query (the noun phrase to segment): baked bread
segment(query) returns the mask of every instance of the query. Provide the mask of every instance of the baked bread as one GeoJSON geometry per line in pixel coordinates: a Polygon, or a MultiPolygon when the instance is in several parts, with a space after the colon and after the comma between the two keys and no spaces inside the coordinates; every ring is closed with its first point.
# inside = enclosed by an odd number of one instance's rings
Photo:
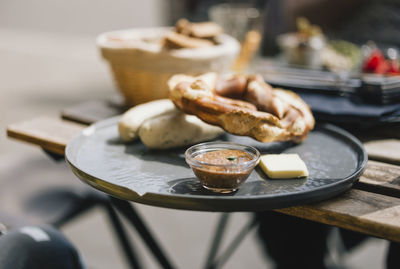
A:
{"type": "Polygon", "coordinates": [[[222,28],[218,25],[212,22],[192,23],[185,19],[180,19],[176,24],[174,30],[167,33],[164,39],[164,47],[168,49],[179,49],[188,48],[192,49],[199,48],[211,47],[218,44],[217,36],[223,34],[222,28]]]}
{"type": "Polygon", "coordinates": [[[143,122],[151,118],[164,114],[169,111],[174,110],[174,106],[172,102],[168,99],[160,99],[135,106],[126,111],[121,117],[118,122],[118,128],[119,134],[122,140],[126,142],[130,142],[135,140],[138,136],[139,129],[143,122]]]}
{"type": "Polygon", "coordinates": [[[225,132],[220,127],[211,125],[206,123],[195,116],[186,114],[174,107],[175,108],[163,114],[147,119],[140,127],[138,133],[140,139],[145,146],[152,149],[165,149],[174,148],[192,145],[198,143],[212,140],[223,134],[225,132]]]}
{"type": "Polygon", "coordinates": [[[186,113],[195,115],[207,123],[219,126],[228,132],[237,135],[249,136],[261,142],[286,141],[302,142],[314,125],[315,121],[309,107],[298,95],[291,91],[280,89],[275,89],[265,82],[260,75],[234,75],[230,77],[221,77],[214,73],[209,73],[198,77],[182,75],[175,75],[167,82],[170,90],[169,96],[176,106],[186,113]]]}
{"type": "Polygon", "coordinates": [[[225,132],[219,127],[207,124],[195,116],[185,114],[175,106],[171,100],[167,99],[160,99],[135,106],[124,113],[119,120],[118,125],[118,130],[120,138],[125,142],[132,142],[139,138],[148,148],[157,149],[165,149],[192,145],[196,143],[212,140],[225,132]]]}

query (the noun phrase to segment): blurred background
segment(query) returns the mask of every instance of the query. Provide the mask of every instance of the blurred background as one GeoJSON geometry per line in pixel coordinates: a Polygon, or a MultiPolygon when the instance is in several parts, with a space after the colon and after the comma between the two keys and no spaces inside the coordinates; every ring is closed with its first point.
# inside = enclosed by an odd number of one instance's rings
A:
{"type": "MultiPolygon", "coordinates": [[[[76,179],[63,161],[55,162],[46,156],[40,149],[5,138],[6,125],[43,115],[57,117],[62,109],[89,100],[103,100],[115,95],[116,91],[107,65],[101,58],[95,43],[96,36],[102,32],[125,28],[173,25],[181,16],[196,21],[208,20],[210,6],[227,1],[193,0],[158,0],[136,1],[121,0],[107,1],[15,0],[1,0],[0,6],[0,126],[2,130],[0,137],[0,212],[8,215],[23,216],[27,197],[54,186],[81,186],[81,182],[76,179]]],[[[163,209],[138,205],[139,210],[179,268],[200,268],[207,252],[213,230],[218,219],[218,213],[202,213],[163,209]]],[[[92,210],[61,230],[71,239],[83,256],[90,268],[126,268],[103,212],[99,210],[92,210]]],[[[296,29],[295,22],[290,14],[301,12],[294,6],[302,1],[247,1],[246,4],[257,8],[262,16],[263,43],[259,54],[266,56],[277,54],[277,44],[272,42],[278,34],[296,29]]],[[[272,263],[264,254],[258,243],[257,236],[254,231],[237,250],[225,268],[272,268],[272,263]]],[[[345,261],[349,268],[382,268],[386,245],[385,241],[374,239],[356,249],[345,261]]],[[[249,219],[250,215],[236,212],[230,225],[229,238],[249,219]]],[[[158,268],[139,243],[147,268],[158,268]]],[[[321,18],[315,17],[314,22],[328,27],[334,20],[323,23],[321,18]]],[[[351,9],[361,1],[353,1],[354,5],[346,8],[351,9]]],[[[132,238],[137,239],[137,234],[131,233],[132,238]]]]}

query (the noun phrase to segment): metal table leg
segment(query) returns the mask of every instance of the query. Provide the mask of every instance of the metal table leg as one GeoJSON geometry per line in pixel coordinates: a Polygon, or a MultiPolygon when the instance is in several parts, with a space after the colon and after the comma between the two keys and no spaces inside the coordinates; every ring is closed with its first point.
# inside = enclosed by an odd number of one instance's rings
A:
{"type": "Polygon", "coordinates": [[[227,222],[229,213],[223,213],[220,219],[215,233],[213,242],[208,256],[206,262],[205,269],[214,269],[222,267],[225,262],[226,262],[236,249],[248,233],[258,224],[258,220],[254,217],[248,222],[236,236],[228,246],[226,250],[217,258],[216,258],[220,244],[222,240],[223,235],[227,222]]]}
{"type": "Polygon", "coordinates": [[[229,213],[222,213],[213,237],[214,238],[211,245],[208,255],[206,259],[206,263],[204,267],[205,268],[212,268],[212,264],[216,256],[222,240],[224,231],[228,221],[229,217],[229,213]]]}
{"type": "Polygon", "coordinates": [[[159,264],[164,268],[170,269],[174,268],[169,260],[164,253],[159,245],[146,226],[142,219],[131,204],[129,202],[112,197],[110,197],[111,202],[119,211],[131,224],[136,230],[149,249],[156,258],[159,264]]]}
{"type": "Polygon", "coordinates": [[[127,234],[115,210],[111,205],[110,203],[106,203],[105,206],[107,212],[117,238],[121,244],[121,251],[124,253],[125,257],[131,268],[136,269],[144,268],[141,265],[140,261],[136,255],[136,254],[127,234]]]}

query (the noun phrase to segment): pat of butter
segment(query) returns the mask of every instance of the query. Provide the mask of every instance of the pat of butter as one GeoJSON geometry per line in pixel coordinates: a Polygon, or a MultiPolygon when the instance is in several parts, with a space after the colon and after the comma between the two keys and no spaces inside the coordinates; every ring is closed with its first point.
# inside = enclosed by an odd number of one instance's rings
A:
{"type": "Polygon", "coordinates": [[[270,179],[271,178],[275,179],[282,178],[294,178],[307,177],[309,173],[307,168],[305,164],[301,158],[296,154],[268,154],[266,155],[262,155],[260,159],[260,166],[270,179]]]}

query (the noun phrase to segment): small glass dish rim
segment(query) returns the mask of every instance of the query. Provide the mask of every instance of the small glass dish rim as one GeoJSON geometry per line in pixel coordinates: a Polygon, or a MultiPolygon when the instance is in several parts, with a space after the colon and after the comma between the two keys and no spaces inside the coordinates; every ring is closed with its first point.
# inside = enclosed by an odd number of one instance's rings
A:
{"type": "Polygon", "coordinates": [[[222,141],[214,141],[212,142],[206,142],[197,144],[190,147],[185,151],[185,159],[187,163],[191,166],[198,167],[206,166],[221,167],[239,167],[245,170],[255,167],[258,163],[261,155],[259,151],[255,147],[247,145],[232,142],[222,141]],[[215,164],[207,162],[198,161],[194,159],[194,153],[198,153],[196,155],[214,150],[220,150],[223,149],[235,149],[243,151],[249,154],[252,159],[248,161],[240,163],[224,164],[215,164]],[[246,149],[252,150],[250,151],[246,149]]]}

